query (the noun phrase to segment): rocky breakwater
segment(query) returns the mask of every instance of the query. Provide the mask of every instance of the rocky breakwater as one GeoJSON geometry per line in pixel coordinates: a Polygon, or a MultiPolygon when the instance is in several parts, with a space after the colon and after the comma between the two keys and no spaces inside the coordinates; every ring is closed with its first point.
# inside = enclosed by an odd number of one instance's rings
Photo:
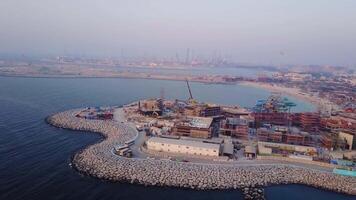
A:
{"type": "Polygon", "coordinates": [[[264,189],[262,188],[249,188],[247,187],[242,190],[244,195],[244,199],[249,200],[265,200],[264,191],[264,189]]]}
{"type": "Polygon", "coordinates": [[[126,158],[118,156],[112,153],[114,146],[122,144],[136,136],[136,130],[129,126],[123,123],[116,123],[111,121],[89,120],[74,117],[77,110],[72,110],[53,115],[47,118],[47,122],[57,127],[65,128],[75,130],[96,132],[103,135],[105,139],[96,144],[89,146],[83,150],[75,154],[73,158],[73,165],[80,171],[99,178],[114,181],[122,181],[147,185],[171,186],[198,189],[239,189],[243,191],[247,188],[261,187],[273,184],[303,184],[315,187],[339,192],[349,194],[356,195],[356,178],[337,175],[312,169],[308,169],[290,165],[265,165],[239,166],[231,164],[215,164],[187,163],[162,160],[148,159],[126,158]]]}

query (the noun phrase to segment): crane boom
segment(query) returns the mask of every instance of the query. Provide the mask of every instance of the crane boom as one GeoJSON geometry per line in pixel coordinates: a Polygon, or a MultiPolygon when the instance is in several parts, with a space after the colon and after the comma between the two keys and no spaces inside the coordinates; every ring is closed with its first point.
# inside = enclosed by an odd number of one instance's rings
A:
{"type": "Polygon", "coordinates": [[[187,86],[189,91],[190,97],[190,99],[194,99],[193,98],[190,86],[187,78],[186,80],[187,86]]]}

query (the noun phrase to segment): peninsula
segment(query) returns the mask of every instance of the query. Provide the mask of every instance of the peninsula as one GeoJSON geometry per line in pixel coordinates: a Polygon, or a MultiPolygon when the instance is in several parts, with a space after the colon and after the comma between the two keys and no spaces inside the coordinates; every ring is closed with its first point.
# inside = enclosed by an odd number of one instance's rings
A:
{"type": "MultiPolygon", "coordinates": [[[[198,189],[240,189],[250,198],[263,199],[263,191],[260,187],[276,184],[302,184],[352,195],[356,195],[356,177],[335,173],[336,165],[324,162],[317,162],[308,158],[317,157],[314,146],[304,144],[300,145],[286,144],[284,140],[275,143],[262,141],[262,137],[264,129],[258,125],[254,124],[257,135],[248,131],[249,127],[246,122],[252,113],[237,106],[231,107],[213,104],[201,103],[190,97],[188,101],[156,99],[149,99],[143,100],[119,107],[84,108],[66,111],[49,116],[47,122],[56,127],[79,131],[88,131],[101,134],[105,139],[89,146],[74,155],[72,162],[74,167],[81,172],[102,179],[113,181],[136,183],[146,185],[168,186],[198,189]],[[290,156],[275,156],[277,151],[281,153],[288,146],[290,156]],[[235,123],[235,127],[229,126],[235,123]],[[272,155],[267,154],[273,151],[272,155]]],[[[290,138],[302,135],[286,130],[283,137],[290,138]]],[[[282,125],[273,128],[283,129],[282,125]]]]}

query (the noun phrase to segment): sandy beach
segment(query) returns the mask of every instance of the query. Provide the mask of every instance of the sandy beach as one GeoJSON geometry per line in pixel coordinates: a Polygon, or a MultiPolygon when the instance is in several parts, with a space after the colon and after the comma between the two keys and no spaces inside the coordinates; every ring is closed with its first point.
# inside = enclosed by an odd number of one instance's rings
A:
{"type": "Polygon", "coordinates": [[[244,81],[245,82],[241,82],[238,84],[260,88],[274,92],[280,93],[286,95],[292,96],[299,99],[312,103],[318,110],[326,105],[330,105],[335,108],[339,107],[335,104],[326,99],[323,99],[314,95],[309,94],[302,91],[298,88],[290,88],[275,84],[262,83],[258,82],[254,82],[244,81]]]}

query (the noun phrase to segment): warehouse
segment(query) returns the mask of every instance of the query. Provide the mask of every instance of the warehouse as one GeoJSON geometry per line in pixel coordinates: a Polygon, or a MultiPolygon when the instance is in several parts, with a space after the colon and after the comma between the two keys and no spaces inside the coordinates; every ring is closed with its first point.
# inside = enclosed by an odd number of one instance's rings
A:
{"type": "Polygon", "coordinates": [[[157,151],[171,153],[176,153],[193,155],[208,156],[212,156],[216,157],[219,156],[220,152],[220,145],[218,144],[207,143],[198,141],[186,140],[174,139],[168,138],[152,137],[146,141],[147,149],[157,151]]]}

